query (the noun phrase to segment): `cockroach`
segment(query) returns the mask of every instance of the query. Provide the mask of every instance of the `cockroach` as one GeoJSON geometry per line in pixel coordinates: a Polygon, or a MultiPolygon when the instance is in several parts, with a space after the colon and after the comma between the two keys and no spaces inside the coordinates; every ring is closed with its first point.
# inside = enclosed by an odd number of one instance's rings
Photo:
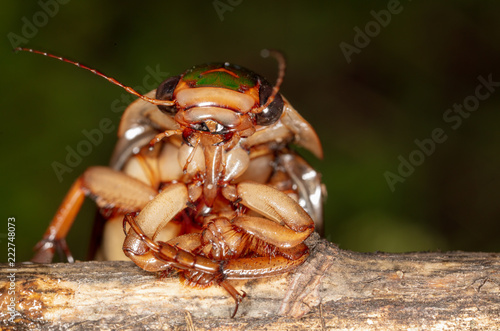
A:
{"type": "Polygon", "coordinates": [[[50,263],[56,250],[62,251],[69,262],[73,260],[65,238],[86,196],[94,199],[106,221],[98,258],[108,260],[129,259],[146,271],[178,270],[187,285],[205,287],[214,284],[222,286],[236,301],[234,316],[245,293],[240,293],[230,284],[229,280],[260,278],[289,272],[304,262],[310,252],[304,242],[315,229],[322,230],[322,206],[324,191],[319,174],[289,146],[296,143],[322,159],[322,147],[315,131],[279,92],[286,66],[283,55],[276,51],[266,51],[279,61],[279,75],[273,86],[264,77],[242,67],[225,62],[197,65],[179,75],[168,78],[145,96],[96,70],[67,59],[32,49],[18,48],[16,50],[33,52],[73,64],[104,78],[139,98],[124,111],[118,132],[119,138],[109,167],[97,166],[89,168],[74,182],[41,240],[35,248],[34,262],[50,263]]]}

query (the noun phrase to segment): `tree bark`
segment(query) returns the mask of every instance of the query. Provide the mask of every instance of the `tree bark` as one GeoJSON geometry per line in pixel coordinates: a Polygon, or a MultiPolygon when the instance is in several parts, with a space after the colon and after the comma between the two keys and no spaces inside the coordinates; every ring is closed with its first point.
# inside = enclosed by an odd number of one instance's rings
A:
{"type": "Polygon", "coordinates": [[[72,264],[16,264],[15,270],[4,263],[0,272],[0,305],[1,327],[8,329],[34,328],[51,330],[66,329],[169,329],[190,330],[239,329],[243,330],[328,329],[400,330],[404,329],[427,330],[469,330],[500,329],[500,253],[478,253],[450,252],[390,254],[384,253],[358,253],[339,249],[332,244],[314,235],[306,241],[311,249],[311,255],[305,263],[293,272],[279,276],[245,281],[231,281],[237,290],[247,292],[235,318],[229,318],[235,307],[234,301],[222,288],[215,286],[204,289],[183,286],[176,275],[161,278],[138,268],[131,262],[79,262],[72,264]],[[16,315],[12,319],[8,307],[12,297],[9,292],[13,285],[15,289],[14,298],[16,315]]]}

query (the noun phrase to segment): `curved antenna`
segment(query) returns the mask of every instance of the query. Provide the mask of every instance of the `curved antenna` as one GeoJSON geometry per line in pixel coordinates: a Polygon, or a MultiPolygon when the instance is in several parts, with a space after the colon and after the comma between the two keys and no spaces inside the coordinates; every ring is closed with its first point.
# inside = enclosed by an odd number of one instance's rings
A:
{"type": "Polygon", "coordinates": [[[270,57],[268,56],[271,55],[278,61],[279,70],[277,79],[272,92],[266,103],[257,109],[254,113],[260,113],[270,105],[273,101],[279,90],[284,78],[286,69],[286,60],[284,56],[280,51],[271,49],[263,49],[261,52],[261,56],[264,58],[270,57]]]}
{"type": "Polygon", "coordinates": [[[175,102],[171,100],[161,100],[148,97],[141,94],[130,87],[122,84],[115,79],[111,77],[109,77],[95,69],[86,66],[74,61],[58,56],[45,52],[39,51],[34,49],[21,47],[18,47],[14,49],[15,52],[19,51],[23,51],[38,54],[72,64],[78,67],[82,68],[91,72],[94,74],[104,78],[110,82],[125,89],[128,92],[140,98],[145,101],[155,105],[174,106],[175,102]]]}

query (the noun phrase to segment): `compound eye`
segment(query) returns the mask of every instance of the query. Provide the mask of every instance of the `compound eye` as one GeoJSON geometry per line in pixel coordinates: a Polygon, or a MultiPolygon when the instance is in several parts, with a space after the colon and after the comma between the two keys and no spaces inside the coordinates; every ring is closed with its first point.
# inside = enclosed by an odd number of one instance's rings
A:
{"type": "MultiPolygon", "coordinates": [[[[156,91],[156,99],[163,100],[172,100],[174,91],[180,79],[180,75],[168,78],[160,84],[156,91]]],[[[168,115],[175,115],[176,111],[177,111],[175,106],[158,105],[159,110],[168,115]]]]}
{"type": "MultiPolygon", "coordinates": [[[[283,100],[280,94],[278,93],[268,107],[263,110],[262,112],[255,114],[256,124],[264,126],[270,125],[276,122],[281,116],[283,112],[284,104],[283,100]]],[[[265,104],[272,93],[273,89],[273,86],[266,82],[264,82],[259,91],[260,104],[261,106],[265,104]]]]}

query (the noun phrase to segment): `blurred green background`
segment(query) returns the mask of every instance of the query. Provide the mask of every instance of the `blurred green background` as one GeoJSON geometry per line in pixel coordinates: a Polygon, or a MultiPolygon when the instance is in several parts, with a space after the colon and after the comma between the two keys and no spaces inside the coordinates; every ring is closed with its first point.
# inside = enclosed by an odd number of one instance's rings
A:
{"type": "MultiPolygon", "coordinates": [[[[130,86],[143,86],[150,67],[175,76],[196,63],[227,61],[245,66],[275,81],[277,68],[274,60],[260,58],[260,49],[269,47],[285,51],[289,68],[281,91],[318,132],[325,150],[325,158],[321,161],[308,154],[307,158],[323,175],[328,191],[325,213],[327,238],[344,249],[393,252],[439,250],[500,251],[499,155],[500,137],[500,90],[494,91],[455,129],[442,118],[446,111],[475,93],[479,76],[500,82],[500,3],[491,1],[402,1],[394,7],[395,1],[343,1],[315,3],[300,1],[161,1],[144,3],[116,1],[40,1],[12,1],[4,3],[0,15],[2,42],[0,46],[1,98],[0,142],[2,152],[1,177],[0,261],[7,261],[7,217],[16,217],[16,260],[29,260],[34,245],[41,237],[62,199],[74,180],[90,165],[106,165],[115,142],[120,113],[113,112],[113,102],[121,100],[124,91],[100,78],[68,64],[33,54],[12,52],[13,43],[55,53],[94,67],[130,86]],[[68,147],[75,149],[85,137],[82,132],[97,128],[104,117],[112,120],[115,128],[74,167],[59,181],[52,167],[53,162],[65,163],[68,147]],[[435,128],[441,128],[448,139],[442,143],[436,143],[433,152],[419,161],[415,140],[428,139],[435,128]],[[390,172],[397,175],[401,157],[408,160],[411,152],[415,161],[420,163],[404,181],[389,185],[384,175],[390,172]],[[353,47],[358,48],[346,58],[340,46],[353,47]],[[358,35],[367,28],[368,36],[358,35]]],[[[67,241],[77,258],[84,259],[95,209],[92,202],[87,200],[67,241]]]]}

